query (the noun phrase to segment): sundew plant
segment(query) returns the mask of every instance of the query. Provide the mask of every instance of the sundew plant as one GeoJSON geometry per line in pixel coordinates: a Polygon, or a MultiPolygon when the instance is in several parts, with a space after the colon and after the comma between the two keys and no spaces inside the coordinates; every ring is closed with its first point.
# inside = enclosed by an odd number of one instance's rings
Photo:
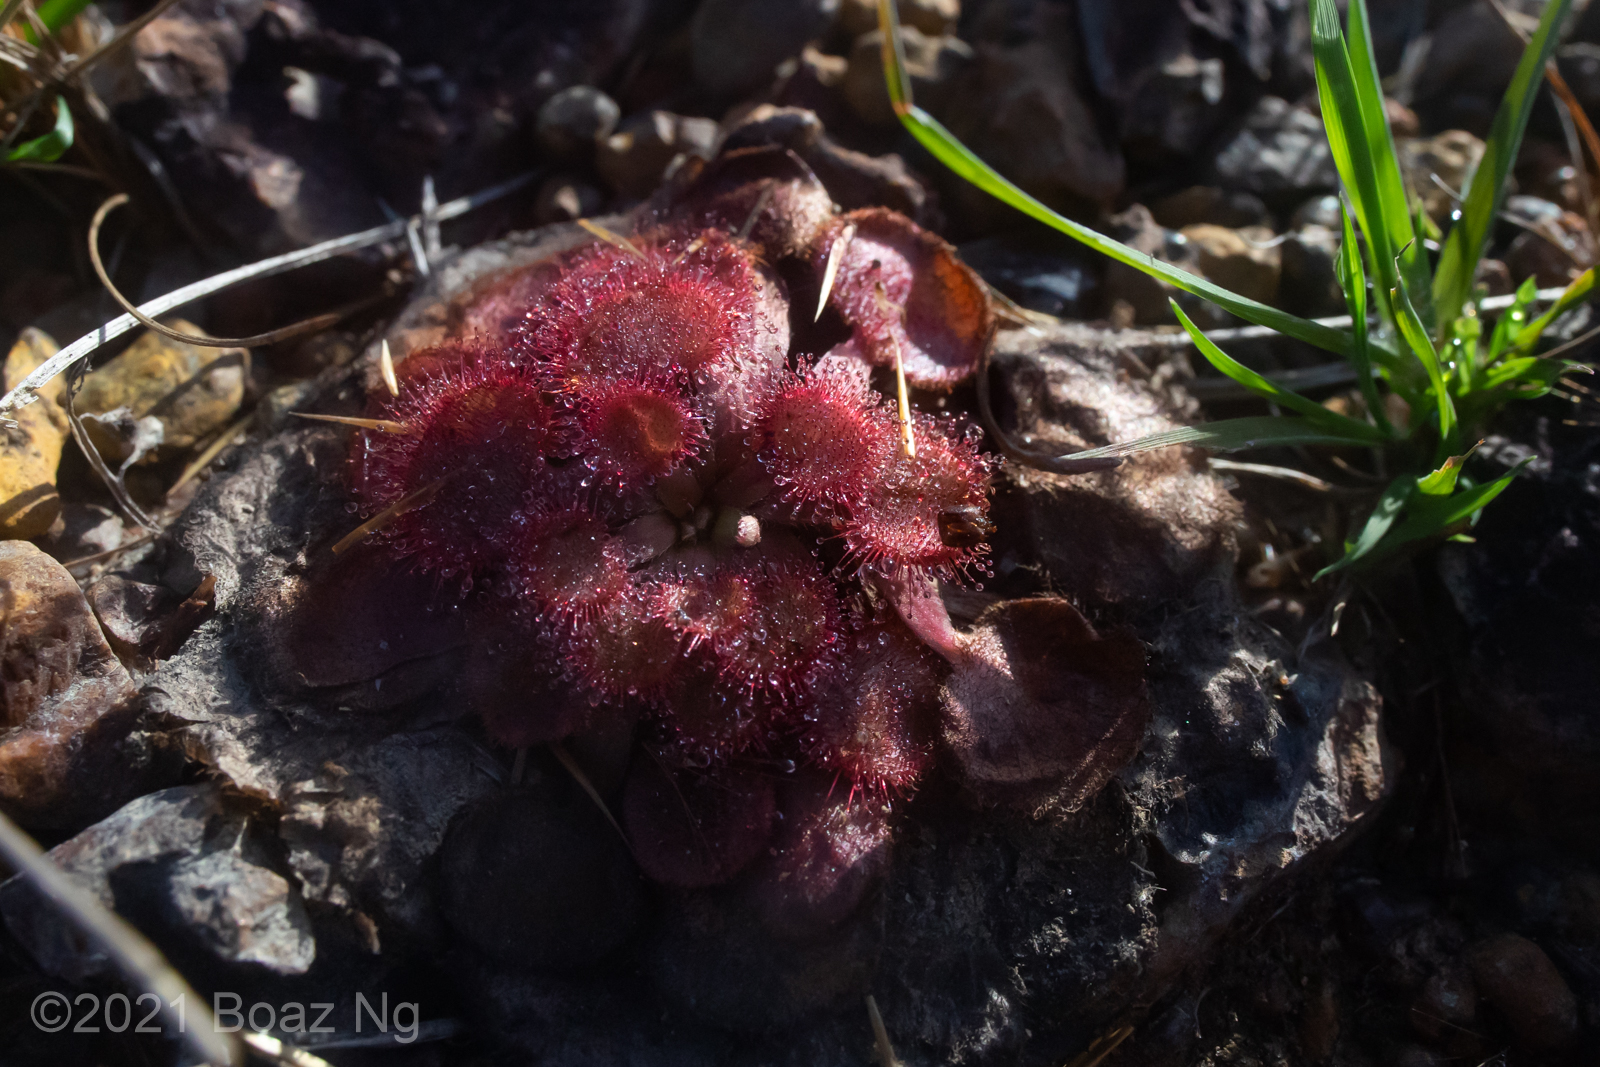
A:
{"type": "Polygon", "coordinates": [[[1435,256],[1424,244],[1432,225],[1405,186],[1384,109],[1365,0],[1351,0],[1343,29],[1333,0],[1310,0],[1314,61],[1322,118],[1342,187],[1344,237],[1336,268],[1352,320],[1350,330],[1337,329],[1248,299],[1187,271],[1159,262],[1048,208],[987,165],[913,101],[893,0],[879,0],[886,79],[894,109],[913,136],[953,172],[1006,203],[1098,251],[1248,321],[1336,354],[1350,362],[1365,402],[1359,417],[1346,416],[1283,387],[1226,355],[1173,302],[1174,313],[1206,360],[1235,382],[1292,414],[1221,420],[1075,454],[1068,461],[1119,457],[1158,447],[1186,444],[1221,450],[1280,445],[1330,445],[1380,450],[1387,470],[1400,472],[1383,491],[1365,525],[1322,574],[1382,559],[1442,535],[1462,536],[1487,504],[1504,490],[1522,467],[1492,481],[1476,484],[1461,467],[1476,435],[1508,402],[1545,396],[1563,375],[1587,366],[1535,352],[1547,327],[1594,287],[1594,270],[1586,271],[1544,314],[1533,317],[1534,282],[1524,282],[1511,305],[1489,329],[1473,279],[1502,203],[1536,95],[1573,0],[1549,0],[1500,105],[1480,163],[1435,256]]]}

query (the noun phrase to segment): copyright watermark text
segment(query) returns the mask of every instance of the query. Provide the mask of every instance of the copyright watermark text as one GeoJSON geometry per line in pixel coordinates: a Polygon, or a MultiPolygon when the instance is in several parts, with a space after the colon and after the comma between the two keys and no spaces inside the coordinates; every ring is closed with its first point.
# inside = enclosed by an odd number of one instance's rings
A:
{"type": "MultiPolygon", "coordinates": [[[[339,1006],[331,1002],[281,1002],[258,1001],[246,1004],[242,995],[219,991],[211,996],[209,1025],[218,1033],[234,1033],[247,1030],[289,1037],[343,1033],[387,1035],[402,1045],[416,1040],[420,1026],[420,1010],[417,1002],[403,1001],[391,1005],[388,992],[378,994],[375,1001],[358,992],[352,1005],[339,1006]]],[[[172,1036],[184,1033],[194,1023],[183,995],[168,1003],[149,991],[134,997],[118,992],[103,997],[89,991],[72,996],[58,991],[44,991],[33,999],[30,1015],[34,1026],[41,1032],[166,1034],[172,1036]]]]}

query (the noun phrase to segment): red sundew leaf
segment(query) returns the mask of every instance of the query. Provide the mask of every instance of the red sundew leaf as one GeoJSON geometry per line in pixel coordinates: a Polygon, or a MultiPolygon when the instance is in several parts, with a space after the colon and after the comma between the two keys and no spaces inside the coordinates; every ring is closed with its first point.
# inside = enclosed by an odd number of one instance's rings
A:
{"type": "Polygon", "coordinates": [[[787,352],[787,322],[774,322],[761,303],[767,283],[750,254],[717,230],[696,234],[663,235],[660,240],[640,240],[639,256],[605,243],[588,246],[563,258],[559,277],[546,287],[541,302],[529,311],[526,334],[533,351],[550,360],[581,392],[584,381],[628,381],[675,368],[696,377],[731,375],[787,352]]]}
{"type": "Polygon", "coordinates": [[[955,629],[933,578],[924,572],[906,571],[899,574],[871,576],[870,584],[895,610],[899,617],[916,637],[951,663],[960,661],[965,655],[965,640],[955,629]]]}
{"type": "Polygon", "coordinates": [[[723,232],[707,230],[696,233],[666,231],[637,238],[637,254],[603,242],[563,257],[560,273],[529,312],[519,335],[518,348],[550,364],[568,391],[580,400],[609,383],[633,383],[667,374],[682,375],[700,400],[714,441],[747,425],[760,398],[776,384],[786,368],[789,343],[788,306],[782,283],[746,249],[723,232]]]}
{"type": "MultiPolygon", "coordinates": [[[[916,412],[913,432],[917,443],[914,457],[897,450],[879,469],[843,532],[852,556],[864,564],[889,572],[910,568],[924,570],[944,578],[957,578],[987,554],[989,460],[978,453],[973,442],[952,424],[916,412]]],[[[883,408],[876,415],[889,425],[893,416],[883,408]]]]}
{"type": "Polygon", "coordinates": [[[733,689],[720,680],[714,665],[703,649],[685,656],[669,689],[660,700],[658,716],[659,743],[653,750],[666,764],[676,767],[704,768],[724,765],[729,759],[747,753],[765,751],[780,718],[788,713],[781,701],[768,698],[765,694],[733,689]]]}
{"type": "Polygon", "coordinates": [[[420,503],[372,536],[392,546],[396,555],[413,557],[419,567],[444,577],[469,575],[502,563],[540,497],[554,485],[544,458],[566,454],[571,434],[563,413],[546,400],[552,383],[540,365],[514,362],[482,346],[454,343],[423,352],[403,362],[399,397],[379,400],[378,415],[406,426],[408,433],[361,432],[350,459],[354,492],[369,511],[377,512],[415,496],[420,503]]]}
{"type": "Polygon", "coordinates": [[[743,890],[753,901],[765,927],[779,936],[797,940],[813,939],[849,917],[882,881],[890,866],[892,837],[886,806],[880,798],[864,797],[826,775],[803,775],[785,783],[780,792],[782,823],[775,842],[775,854],[751,871],[743,890]]]}
{"type": "Polygon", "coordinates": [[[1137,754],[1151,715],[1145,684],[1143,645],[1130,633],[1118,630],[1101,636],[1069,602],[1051,597],[1002,602],[980,616],[943,691],[943,738],[969,788],[981,801],[1038,809],[1077,810],[1137,754]]]}
{"type": "MultiPolygon", "coordinates": [[[[293,596],[281,619],[282,647],[291,676],[307,687],[322,688],[367,683],[406,663],[437,655],[467,642],[462,616],[449,604],[441,604],[435,579],[377,551],[363,550],[341,557],[329,557],[330,563],[287,591],[293,596]]],[[[275,618],[280,613],[275,606],[269,610],[275,618]]]]}
{"type": "Polygon", "coordinates": [[[553,660],[549,648],[508,626],[479,629],[461,673],[461,693],[468,711],[481,717],[490,736],[501,745],[515,749],[556,741],[592,727],[598,722],[623,717],[614,706],[594,706],[551,671],[553,660]]]}
{"type": "Polygon", "coordinates": [[[452,332],[458,336],[470,338],[492,345],[503,345],[515,339],[525,325],[527,314],[546,290],[561,274],[562,259],[554,257],[527,266],[496,275],[477,286],[464,302],[452,332]]]}
{"type": "Polygon", "coordinates": [[[883,402],[845,360],[827,357],[803,377],[793,376],[766,399],[752,428],[758,458],[789,501],[849,511],[860,508],[884,467],[891,464],[899,442],[898,431],[882,409],[883,402]]]}
{"type": "Polygon", "coordinates": [[[714,775],[691,771],[668,771],[647,755],[636,760],[624,788],[621,817],[640,867],[655,881],[688,889],[723,883],[761,854],[771,838],[775,803],[773,785],[761,775],[724,768],[714,775]]]}
{"type": "Polygon", "coordinates": [[[859,351],[851,339],[836,346],[815,363],[806,377],[825,377],[851,389],[856,392],[875,396],[871,388],[872,365],[859,351]]]}
{"type": "MultiPolygon", "coordinates": [[[[640,729],[649,762],[636,767],[625,794],[626,820],[646,872],[669,885],[702,886],[725,881],[768,848],[774,816],[771,784],[742,770],[758,760],[798,758],[804,779],[840,790],[798,800],[769,924],[784,931],[826,927],[856,908],[887,860],[887,798],[911,790],[931,764],[943,706],[945,734],[974,790],[1037,792],[1041,786],[1005,765],[1003,715],[973,742],[957,726],[1017,703],[1032,719],[1075,721],[1076,708],[1006,644],[1004,617],[970,639],[954,633],[935,593],[920,610],[902,594],[983,565],[991,463],[960,423],[917,414],[905,441],[895,413],[870,386],[871,367],[903,359],[913,382],[949,386],[973,371],[993,324],[985,291],[940,239],[881,209],[854,213],[833,297],[854,335],[804,374],[791,374],[786,290],[760,255],[788,255],[792,274],[817,261],[832,227],[805,174],[762,173],[768,164],[796,162],[764,153],[707,172],[701,218],[677,216],[623,244],[599,242],[497,280],[460,308],[459,323],[494,341],[452,342],[403,361],[398,398],[376,393],[373,414],[410,432],[359,435],[351,469],[368,512],[414,499],[374,540],[386,561],[444,589],[453,575],[487,585],[498,595],[480,612],[455,692],[500,743],[522,747],[598,726],[640,729]],[[909,623],[858,618],[876,584],[909,623]],[[989,704],[960,688],[984,670],[1001,678],[989,704]],[[754,220],[751,241],[724,231],[737,208],[754,220]],[[842,544],[801,544],[831,529],[842,544]],[[719,228],[693,229],[715,213],[719,228]],[[799,218],[782,199],[800,196],[799,218]]],[[[1051,749],[1048,728],[1027,755],[1050,764],[1043,788],[1087,793],[1104,781],[1051,749]]],[[[1111,655],[1071,669],[1101,688],[1111,655]]],[[[1072,646],[1117,643],[1090,633],[1072,646]]]]}
{"type": "Polygon", "coordinates": [[[518,586],[557,621],[587,621],[630,588],[624,544],[609,532],[608,527],[583,503],[575,502],[539,515],[525,526],[519,550],[511,564],[518,586]]]}
{"type": "Polygon", "coordinates": [[[909,792],[933,762],[931,722],[939,701],[939,685],[945,670],[941,661],[900,624],[872,625],[852,635],[852,648],[844,670],[839,673],[837,683],[825,691],[808,712],[801,745],[819,767],[845,772],[852,784],[850,792],[860,788],[872,796],[909,792]]]}
{"type": "Polygon", "coordinates": [[[657,211],[665,228],[718,228],[737,235],[742,232],[764,260],[805,259],[814,255],[834,216],[832,197],[812,171],[794,152],[781,146],[761,145],[725,151],[705,165],[681,167],[677,177],[658,199],[657,211]]]}
{"type": "Polygon", "coordinates": [[[604,611],[576,625],[564,642],[566,658],[579,677],[600,694],[611,698],[632,697],[648,702],[657,702],[682,670],[685,645],[682,634],[667,621],[667,603],[678,590],[669,587],[635,584],[608,602],[604,611]]]}
{"type": "Polygon", "coordinates": [[[685,579],[672,618],[691,644],[709,649],[720,677],[730,693],[761,693],[778,700],[804,697],[833,670],[841,655],[842,636],[846,632],[845,609],[833,583],[809,555],[771,544],[745,551],[710,574],[685,579]]]}
{"type": "Polygon", "coordinates": [[[919,388],[948,390],[976,371],[996,324],[991,300],[980,278],[958,259],[952,246],[895,212],[881,208],[867,208],[838,217],[813,262],[820,278],[836,242],[843,245],[830,303],[853,330],[857,350],[874,365],[893,366],[898,352],[908,381],[919,388]]]}
{"type": "Polygon", "coordinates": [[[580,422],[585,436],[579,446],[584,454],[583,465],[616,484],[639,484],[666,475],[686,459],[700,451],[708,442],[703,420],[670,375],[657,374],[629,382],[617,381],[599,383],[583,392],[580,422]]]}

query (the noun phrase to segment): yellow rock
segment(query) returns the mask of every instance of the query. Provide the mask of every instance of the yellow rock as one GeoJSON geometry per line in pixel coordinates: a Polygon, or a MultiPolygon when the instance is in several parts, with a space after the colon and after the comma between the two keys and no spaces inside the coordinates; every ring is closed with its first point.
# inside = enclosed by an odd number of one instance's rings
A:
{"type": "MultiPolygon", "coordinates": [[[[135,419],[153,415],[161,420],[165,433],[161,447],[152,458],[165,458],[188,451],[201,439],[229,423],[243,399],[245,350],[210,348],[176,341],[149,330],[120,355],[88,375],[74,405],[80,415],[104,413],[127,406],[135,419]]],[[[125,446],[93,419],[83,423],[88,435],[109,461],[118,462],[125,458],[125,446]]],[[[169,325],[186,334],[203,334],[193,323],[172,319],[169,325]]]]}
{"type": "Polygon", "coordinates": [[[1271,244],[1272,232],[1264,227],[1247,227],[1237,231],[1212,224],[1194,224],[1179,231],[1198,252],[1200,271],[1204,277],[1236,293],[1268,305],[1276,301],[1281,277],[1281,250],[1276,244],[1271,244]]]}
{"type": "MultiPolygon", "coordinates": [[[[44,534],[60,512],[60,501],[55,484],[57,468],[69,428],[65,412],[58,403],[65,380],[60,376],[39,391],[38,400],[9,414],[18,424],[14,429],[0,424],[0,539],[29,539],[44,534]]],[[[8,392],[59,349],[53,338],[33,327],[24,330],[4,362],[0,393],[8,392]]]]}

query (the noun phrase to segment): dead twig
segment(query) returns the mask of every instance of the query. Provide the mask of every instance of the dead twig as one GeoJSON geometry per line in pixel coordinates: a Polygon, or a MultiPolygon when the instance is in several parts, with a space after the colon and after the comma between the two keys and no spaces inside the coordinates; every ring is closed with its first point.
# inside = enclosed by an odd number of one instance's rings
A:
{"type": "MultiPolygon", "coordinates": [[[[1557,92],[1556,109],[1573,167],[1585,219],[1588,223],[1591,234],[1600,233],[1600,204],[1595,199],[1579,125],[1580,120],[1587,128],[1588,134],[1593,134],[1593,128],[1575,97],[1571,100],[1557,92]]],[[[1559,80],[1560,76],[1552,62],[1549,69],[1554,78],[1559,80]]],[[[1590,154],[1594,155],[1597,146],[1590,144],[1590,154]]],[[[1560,84],[1570,94],[1563,79],[1560,84]]],[[[1557,84],[1552,80],[1552,89],[1557,84]]]]}
{"type": "Polygon", "coordinates": [[[103,561],[145,545],[154,540],[157,534],[152,532],[147,532],[132,540],[123,543],[112,549],[62,562],[62,567],[70,571],[75,568],[103,561]]]}
{"type": "Polygon", "coordinates": [[[1129,1037],[1134,1031],[1133,1026],[1124,1024],[1113,1029],[1097,1038],[1087,1049],[1070,1063],[1067,1067],[1096,1067],[1129,1037]]]}
{"type": "Polygon", "coordinates": [[[6,0],[0,8],[0,31],[4,30],[9,24],[21,6],[22,0],[6,0]]]}
{"type": "Polygon", "coordinates": [[[980,278],[996,307],[996,313],[999,318],[1012,325],[1025,329],[1036,335],[1040,334],[1042,328],[1060,324],[1062,320],[1058,317],[1046,313],[1023,307],[987,280],[980,278]]]}
{"type": "Polygon", "coordinates": [[[381,341],[380,346],[379,368],[382,379],[391,397],[399,397],[399,388],[388,340],[386,338],[381,341]]]}
{"type": "Polygon", "coordinates": [[[138,525],[153,533],[159,533],[161,528],[132,498],[120,473],[113,472],[95,445],[90,441],[82,424],[81,416],[75,411],[75,397],[82,384],[86,366],[77,368],[65,391],[65,409],[73,439],[91,467],[101,479],[121,510],[138,525]]]}
{"type": "MultiPolygon", "coordinates": [[[[1247,326],[1212,331],[1206,335],[1218,344],[1270,338],[1280,336],[1277,330],[1262,326],[1247,326]]],[[[1148,344],[1176,347],[1187,347],[1193,344],[1186,332],[1150,336],[1148,344]]],[[[1480,309],[1485,311],[1504,310],[1516,301],[1515,293],[1487,298],[1479,304],[1480,309]]],[[[1319,325],[1336,328],[1349,327],[1354,322],[1349,315],[1311,319],[1319,325]]],[[[1566,291],[1565,287],[1538,290],[1535,294],[1535,303],[1549,303],[1559,299],[1566,291]]],[[[1353,380],[1353,371],[1348,364],[1339,364],[1350,377],[1344,380],[1353,380]]]]}
{"type": "Polygon", "coordinates": [[[6,163],[11,168],[45,173],[49,175],[77,177],[115,187],[115,183],[110,178],[91,168],[67,164],[22,160],[6,163]]]}
{"type": "Polygon", "coordinates": [[[1368,490],[1338,485],[1297,469],[1280,466],[1230,460],[1222,458],[1210,458],[1207,464],[1215,471],[1249,474],[1293,482],[1303,487],[1317,492],[1343,496],[1368,497],[1372,493],[1368,490]]]}
{"type": "Polygon", "coordinates": [[[630,239],[607,228],[587,218],[580,218],[576,221],[580,227],[594,236],[640,259],[644,258],[644,254],[630,239]]]}
{"type": "MultiPolygon", "coordinates": [[[[629,851],[632,852],[631,842],[622,828],[587,775],[559,741],[550,742],[549,747],[557,759],[583,790],[618,834],[629,851]]],[[[526,750],[518,750],[520,755],[526,750]]]]}
{"type": "Polygon", "coordinates": [[[244,1062],[241,1050],[229,1034],[219,1032],[207,1003],[143,935],[58,869],[32,839],[0,811],[0,856],[59,910],[97,950],[114,962],[131,984],[158,997],[161,1011],[192,1055],[204,1064],[238,1067],[244,1062]]]}
{"type": "Polygon", "coordinates": [[[391,434],[405,435],[415,432],[413,428],[402,422],[393,420],[373,419],[359,417],[319,414],[304,412],[289,412],[288,414],[300,418],[351,426],[391,434]]]}
{"type": "Polygon", "coordinates": [[[740,242],[746,241],[760,215],[766,208],[770,202],[774,193],[775,185],[770,183],[764,186],[754,205],[736,234],[736,240],[740,242]]]}
{"type": "Polygon", "coordinates": [[[1600,327],[1595,327],[1547,352],[1541,354],[1541,358],[1549,359],[1567,353],[1600,336],[1600,327]]]}
{"type": "Polygon", "coordinates": [[[902,1067],[895,1054],[882,1018],[873,996],[869,993],[865,999],[866,1007],[874,1034],[875,1045],[881,1067],[902,1067]]]}
{"type": "Polygon", "coordinates": [[[232,424],[207,445],[205,449],[182,471],[179,477],[167,491],[166,495],[169,500],[214,461],[255,418],[255,412],[253,411],[232,424]]]}
{"type": "MultiPolygon", "coordinates": [[[[897,390],[897,408],[902,447],[905,457],[915,459],[916,449],[912,415],[907,382],[904,370],[902,350],[898,337],[891,331],[889,335],[889,342],[893,348],[897,390]]],[[[903,327],[904,308],[889,301],[881,281],[875,285],[875,296],[880,314],[886,317],[895,317],[903,327]]]]}
{"type": "Polygon", "coordinates": [[[854,236],[856,229],[855,223],[847,223],[839,235],[831,245],[821,284],[818,301],[813,320],[819,320],[826,307],[836,280],[839,268],[854,236]]]}
{"type": "MultiPolygon", "coordinates": [[[[38,78],[40,84],[12,110],[21,113],[17,123],[0,144],[0,153],[7,149],[39,104],[52,93],[89,70],[132,40],[143,28],[170,8],[178,0],[159,0],[150,10],[121,27],[113,38],[86,56],[51,74],[38,78]]],[[[39,34],[41,41],[52,41],[47,31],[39,34]]],[[[26,9],[31,13],[32,9],[30,4],[26,9]]]]}
{"type": "Polygon", "coordinates": [[[447,475],[406,495],[348,534],[331,548],[334,555],[340,554],[372,534],[384,529],[396,519],[407,512],[426,505],[448,480],[451,475],[447,475]]]}
{"type": "Polygon", "coordinates": [[[433,178],[430,174],[424,178],[421,197],[421,215],[424,250],[430,261],[440,258],[443,252],[441,233],[436,214],[439,207],[433,178]]]}

